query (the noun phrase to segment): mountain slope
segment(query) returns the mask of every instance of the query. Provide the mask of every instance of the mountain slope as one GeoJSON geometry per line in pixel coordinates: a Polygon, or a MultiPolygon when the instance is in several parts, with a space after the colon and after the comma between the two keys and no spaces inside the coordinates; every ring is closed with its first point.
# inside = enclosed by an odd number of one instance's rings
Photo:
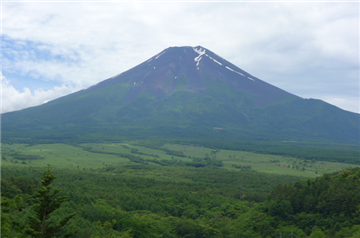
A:
{"type": "Polygon", "coordinates": [[[251,75],[205,48],[199,47],[171,47],[137,66],[129,70],[86,89],[58,99],[43,105],[14,112],[3,114],[2,119],[3,139],[18,137],[26,138],[75,139],[79,136],[83,138],[91,136],[114,139],[123,138],[149,139],[154,137],[179,139],[190,138],[195,141],[202,138],[215,138],[235,140],[307,140],[349,142],[357,142],[359,138],[359,115],[342,110],[319,100],[307,100],[286,92],[251,75]]]}

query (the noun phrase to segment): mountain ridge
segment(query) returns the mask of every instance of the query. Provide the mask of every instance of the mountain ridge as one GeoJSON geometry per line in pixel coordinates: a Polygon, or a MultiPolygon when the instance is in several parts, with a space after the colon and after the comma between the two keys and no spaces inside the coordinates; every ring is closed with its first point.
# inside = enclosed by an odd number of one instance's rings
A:
{"type": "Polygon", "coordinates": [[[52,134],[55,139],[57,133],[61,135],[67,133],[75,138],[78,133],[84,136],[99,133],[106,137],[105,131],[123,137],[133,137],[150,138],[154,135],[176,138],[191,138],[196,139],[216,136],[233,140],[286,140],[291,139],[348,142],[357,142],[359,138],[359,115],[342,110],[319,100],[303,99],[265,82],[234,65],[206,48],[200,46],[194,47],[187,46],[183,47],[170,47],[136,66],[124,72],[90,87],[39,106],[15,112],[3,114],[3,138],[19,137],[23,131],[43,135],[52,134]]]}

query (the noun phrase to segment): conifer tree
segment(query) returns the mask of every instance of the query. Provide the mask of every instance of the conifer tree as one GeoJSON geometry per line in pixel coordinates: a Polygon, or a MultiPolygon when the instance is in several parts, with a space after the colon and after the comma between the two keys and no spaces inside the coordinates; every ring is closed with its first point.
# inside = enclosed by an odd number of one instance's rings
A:
{"type": "MultiPolygon", "coordinates": [[[[52,172],[49,167],[44,173],[41,182],[42,186],[43,187],[37,190],[38,199],[39,203],[35,204],[33,208],[35,215],[29,215],[28,218],[30,222],[30,228],[26,229],[26,233],[32,237],[43,238],[50,238],[54,237],[59,232],[61,228],[65,226],[67,222],[77,214],[77,213],[70,214],[61,220],[59,224],[55,225],[52,221],[49,221],[49,215],[60,207],[63,202],[67,200],[67,197],[55,197],[61,191],[56,189],[53,190],[51,184],[56,177],[52,172]]],[[[68,233],[62,237],[69,237],[74,233],[68,233]]]]}

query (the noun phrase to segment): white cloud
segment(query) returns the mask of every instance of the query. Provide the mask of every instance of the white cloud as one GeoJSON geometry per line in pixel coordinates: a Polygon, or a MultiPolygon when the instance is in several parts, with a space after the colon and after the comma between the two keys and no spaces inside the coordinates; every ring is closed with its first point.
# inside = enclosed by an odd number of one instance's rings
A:
{"type": "Polygon", "coordinates": [[[327,102],[340,108],[345,110],[357,113],[360,113],[360,104],[359,97],[354,97],[348,96],[350,97],[345,97],[337,98],[339,97],[334,97],[330,95],[331,96],[322,96],[322,99],[327,102]]]}
{"type": "MultiPolygon", "coordinates": [[[[3,21],[2,32],[7,39],[3,45],[3,73],[19,74],[24,78],[35,79],[75,88],[84,88],[129,69],[142,62],[170,46],[201,45],[213,51],[248,72],[274,85],[296,94],[304,95],[306,91],[315,91],[317,95],[329,95],[324,92],[341,80],[343,90],[333,91],[333,98],[345,98],[353,89],[355,81],[359,81],[359,75],[348,77],[349,72],[359,71],[359,3],[299,3],[235,2],[231,3],[201,2],[172,3],[168,2],[109,2],[105,3],[71,2],[3,2],[2,7],[3,21]]],[[[33,92],[33,96],[42,94],[33,92]]]]}
{"type": "Polygon", "coordinates": [[[37,89],[33,92],[28,88],[24,88],[21,92],[14,88],[10,83],[4,76],[0,75],[1,77],[1,112],[4,113],[12,111],[20,110],[28,107],[35,106],[45,103],[49,101],[73,92],[75,90],[66,86],[56,87],[50,90],[37,89]]]}

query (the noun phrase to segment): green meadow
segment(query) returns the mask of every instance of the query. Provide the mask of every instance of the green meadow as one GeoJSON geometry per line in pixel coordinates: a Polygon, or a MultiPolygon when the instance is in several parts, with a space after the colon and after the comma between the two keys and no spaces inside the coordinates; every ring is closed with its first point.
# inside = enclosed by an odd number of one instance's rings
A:
{"type": "Polygon", "coordinates": [[[87,170],[102,168],[106,166],[117,165],[126,165],[137,164],[129,159],[130,156],[143,159],[144,163],[157,165],[154,161],[165,161],[178,160],[186,163],[191,161],[195,158],[202,158],[206,157],[220,161],[223,163],[222,169],[226,169],[232,171],[240,171],[244,169],[251,169],[260,172],[275,174],[300,176],[305,177],[317,177],[323,174],[334,172],[349,168],[357,167],[358,165],[343,163],[309,160],[277,155],[262,154],[250,152],[231,150],[216,150],[208,148],[190,145],[166,144],[157,148],[150,148],[142,146],[124,143],[87,143],[78,145],[56,144],[40,144],[36,145],[18,144],[2,144],[2,166],[12,165],[23,166],[33,166],[42,167],[49,166],[59,168],[65,168],[87,170]]]}
{"type": "Polygon", "coordinates": [[[12,164],[17,164],[23,166],[37,166],[41,167],[50,165],[51,167],[64,168],[77,168],[94,169],[102,167],[106,164],[119,164],[128,163],[127,159],[117,156],[109,154],[100,154],[87,152],[83,148],[64,144],[44,144],[32,146],[29,146],[25,144],[11,144],[13,145],[2,144],[2,166],[12,164]],[[27,155],[35,157],[28,160],[27,155]],[[21,156],[24,156],[22,159],[21,156]]]}
{"type": "Polygon", "coordinates": [[[261,154],[252,152],[229,150],[213,150],[209,148],[191,146],[170,144],[167,144],[163,146],[168,149],[181,151],[186,155],[198,157],[202,157],[210,154],[224,163],[224,168],[231,170],[238,170],[232,165],[243,166],[251,166],[252,169],[259,172],[298,176],[309,177],[317,177],[323,174],[330,173],[349,168],[358,167],[358,165],[343,163],[332,162],[301,159],[290,157],[266,154],[261,154]]]}

